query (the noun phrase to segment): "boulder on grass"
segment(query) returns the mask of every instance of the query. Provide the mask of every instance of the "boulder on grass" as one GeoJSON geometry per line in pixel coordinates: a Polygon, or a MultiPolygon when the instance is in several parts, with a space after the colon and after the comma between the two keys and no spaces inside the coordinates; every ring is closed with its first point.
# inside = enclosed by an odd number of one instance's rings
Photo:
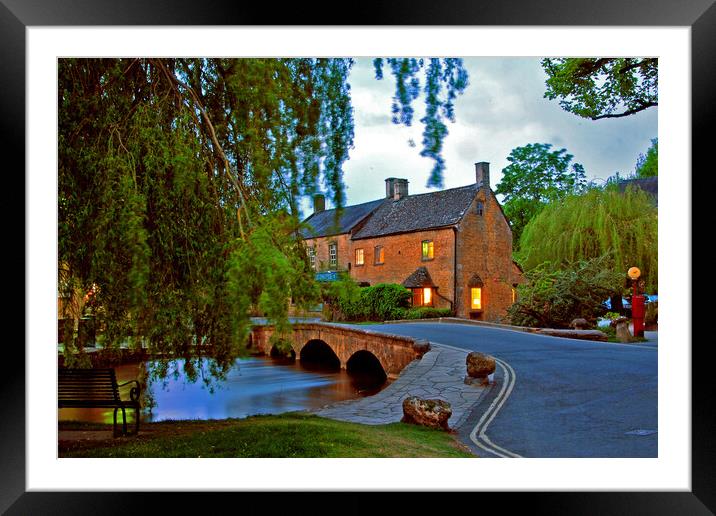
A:
{"type": "Polygon", "coordinates": [[[415,424],[437,429],[450,430],[448,424],[448,420],[452,414],[452,410],[450,404],[446,401],[438,399],[422,399],[416,396],[409,396],[402,402],[403,414],[401,421],[406,423],[415,424]]]}

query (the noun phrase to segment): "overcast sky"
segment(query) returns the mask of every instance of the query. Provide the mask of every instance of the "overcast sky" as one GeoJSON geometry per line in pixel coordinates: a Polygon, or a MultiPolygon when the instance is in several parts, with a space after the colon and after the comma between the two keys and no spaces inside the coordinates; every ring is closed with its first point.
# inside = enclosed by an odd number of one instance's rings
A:
{"type": "MultiPolygon", "coordinates": [[[[443,155],[446,162],[444,188],[451,188],[475,183],[474,162],[489,161],[492,189],[500,182],[502,170],[508,163],[506,159],[513,148],[532,143],[551,143],[554,149],[564,148],[574,156],[573,161],[583,164],[588,179],[599,178],[604,179],[618,171],[625,173],[633,172],[638,155],[648,149],[651,139],[657,137],[657,107],[628,117],[593,121],[578,117],[561,109],[557,101],[544,98],[546,76],[541,67],[539,58],[514,58],[479,57],[463,59],[469,74],[469,85],[455,103],[456,123],[447,123],[449,133],[444,143],[443,155]]],[[[408,128],[391,123],[391,101],[395,85],[387,67],[384,80],[378,81],[375,77],[371,58],[361,58],[356,61],[349,78],[355,121],[355,148],[350,151],[350,158],[344,165],[344,179],[348,206],[382,198],[385,192],[384,179],[388,177],[408,178],[410,194],[432,191],[426,185],[433,162],[420,156],[423,126],[418,122],[423,114],[423,96],[417,100],[413,127],[408,128]],[[416,143],[415,148],[409,145],[411,139],[416,143]]]]}

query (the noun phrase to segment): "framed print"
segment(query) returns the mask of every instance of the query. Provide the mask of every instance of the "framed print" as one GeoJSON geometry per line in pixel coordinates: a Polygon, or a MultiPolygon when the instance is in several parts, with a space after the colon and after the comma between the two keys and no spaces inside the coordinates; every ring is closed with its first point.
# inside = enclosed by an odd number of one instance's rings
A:
{"type": "MultiPolygon", "coordinates": [[[[67,2],[0,0],[0,54],[5,75],[1,100],[6,153],[22,156],[13,170],[26,204],[4,214],[9,222],[24,208],[25,346],[6,344],[6,375],[2,386],[4,422],[0,430],[0,508],[9,514],[126,512],[156,498],[166,511],[203,503],[187,491],[235,497],[252,510],[271,492],[283,492],[278,501],[308,503],[306,490],[361,510],[371,510],[374,491],[479,493],[490,506],[501,507],[508,497],[516,496],[539,512],[602,514],[625,510],[647,514],[707,514],[716,511],[712,401],[706,338],[692,332],[709,318],[699,318],[692,283],[692,207],[704,206],[692,200],[693,169],[708,171],[706,129],[713,124],[716,9],[709,0],[682,6],[610,1],[597,8],[587,2],[534,4],[513,1],[489,6],[473,2],[393,3],[377,7],[357,6],[351,18],[331,19],[329,6],[290,6],[270,12],[261,5],[240,5],[224,2],[67,2]],[[370,77],[373,56],[459,56],[470,66],[482,59],[649,55],[659,62],[659,112],[649,127],[662,142],[661,215],[658,227],[662,288],[662,346],[652,352],[658,354],[658,428],[634,428],[634,438],[653,439],[653,447],[638,455],[520,454],[503,442],[501,448],[486,436],[487,425],[506,432],[508,426],[495,409],[479,438],[480,421],[467,441],[502,458],[517,457],[515,461],[474,459],[162,458],[105,459],[57,457],[57,436],[47,428],[58,411],[47,390],[55,385],[55,351],[41,343],[57,332],[51,311],[57,308],[56,264],[51,263],[57,240],[57,107],[60,62],[64,59],[96,57],[127,58],[127,71],[133,57],[161,60],[181,57],[260,58],[317,56],[358,58],[370,77]]],[[[333,234],[305,258],[328,278],[346,256],[348,270],[368,284],[385,283],[391,260],[411,247],[388,242],[367,220],[378,215],[378,203],[347,231],[360,245],[349,246],[333,234]]],[[[416,237],[414,266],[402,276],[411,278],[411,306],[459,314],[457,278],[450,292],[436,271],[446,254],[437,225],[422,227],[409,225],[430,217],[417,208],[394,233],[434,232],[416,237]]],[[[515,304],[517,281],[498,292],[488,276],[475,274],[464,279],[465,319],[489,318],[495,302],[515,304]]],[[[427,194],[414,178],[386,178],[386,198],[396,202],[427,194]]],[[[495,124],[521,119],[519,94],[494,92],[495,124]]],[[[164,75],[177,97],[189,89],[178,73],[164,75]]],[[[490,217],[490,197],[477,199],[474,217],[490,217]]],[[[469,81],[489,83],[495,67],[483,66],[469,81]]],[[[477,183],[490,181],[488,163],[479,161],[477,183]]],[[[213,127],[202,144],[211,149],[221,147],[213,127]]],[[[568,436],[568,430],[541,421],[543,431],[568,436]]],[[[507,382],[510,366],[497,360],[497,374],[507,382]]],[[[367,206],[374,198],[352,198],[346,207],[367,206]]],[[[508,155],[509,149],[482,145],[492,154],[508,155]]],[[[345,169],[354,170],[362,155],[353,154],[345,169]]],[[[408,152],[418,155],[421,145],[410,138],[408,152]]],[[[325,211],[325,199],[314,198],[313,210],[325,211]]],[[[370,140],[374,156],[385,157],[376,140],[370,140]]],[[[211,127],[203,105],[194,111],[211,127]]],[[[496,389],[491,409],[504,403],[496,389]]],[[[525,129],[525,139],[543,138],[525,129]]],[[[382,361],[387,376],[398,376],[382,361]]],[[[354,195],[361,187],[357,182],[349,185],[354,195]]],[[[518,121],[503,134],[520,130],[518,121]]],[[[620,368],[621,375],[640,373],[620,368]]],[[[459,201],[445,197],[444,205],[459,201]]]]}

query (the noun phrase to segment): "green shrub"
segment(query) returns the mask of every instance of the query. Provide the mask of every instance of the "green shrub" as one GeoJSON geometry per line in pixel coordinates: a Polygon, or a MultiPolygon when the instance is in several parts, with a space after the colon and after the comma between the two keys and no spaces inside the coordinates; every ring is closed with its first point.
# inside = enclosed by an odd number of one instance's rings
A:
{"type": "Polygon", "coordinates": [[[608,339],[615,339],[616,337],[616,330],[615,326],[610,325],[599,328],[599,330],[607,335],[608,339]]]}
{"type": "Polygon", "coordinates": [[[571,321],[576,318],[584,318],[590,325],[594,325],[597,318],[606,314],[606,309],[602,304],[603,300],[615,293],[620,293],[624,283],[624,274],[609,269],[609,257],[605,255],[594,259],[566,264],[558,268],[546,262],[524,273],[528,282],[518,287],[519,300],[509,308],[508,313],[512,323],[519,326],[568,328],[571,321]]]}
{"type": "Polygon", "coordinates": [[[366,314],[365,308],[361,301],[361,288],[352,280],[348,277],[342,277],[338,281],[325,283],[321,285],[322,291],[322,300],[324,304],[323,311],[323,319],[327,321],[358,321],[365,320],[366,314]]]}
{"type": "Polygon", "coordinates": [[[405,309],[409,308],[412,295],[409,289],[397,284],[379,284],[377,285],[363,288],[361,294],[361,301],[365,308],[368,320],[389,320],[401,318],[405,309]]]}
{"type": "Polygon", "coordinates": [[[369,287],[360,287],[347,276],[337,281],[323,284],[324,319],[328,321],[381,321],[402,318],[404,312],[409,306],[411,295],[409,290],[397,284],[380,284],[369,287]]]}
{"type": "Polygon", "coordinates": [[[658,322],[658,302],[652,302],[647,304],[645,314],[644,324],[648,326],[656,325],[658,322]]]}
{"type": "Polygon", "coordinates": [[[406,309],[403,314],[402,319],[424,319],[431,318],[450,317],[453,315],[451,309],[447,308],[418,307],[417,307],[414,308],[406,309]]]}

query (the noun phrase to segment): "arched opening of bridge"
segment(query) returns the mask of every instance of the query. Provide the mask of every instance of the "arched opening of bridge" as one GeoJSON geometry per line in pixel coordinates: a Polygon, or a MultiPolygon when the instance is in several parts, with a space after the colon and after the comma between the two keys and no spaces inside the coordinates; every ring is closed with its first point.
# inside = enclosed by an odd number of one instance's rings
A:
{"type": "Polygon", "coordinates": [[[377,357],[371,352],[364,350],[360,350],[351,356],[346,365],[347,372],[351,378],[351,382],[354,388],[362,395],[371,395],[378,392],[387,380],[387,376],[383,367],[377,357]]]}
{"type": "Polygon", "coordinates": [[[310,341],[300,350],[300,362],[303,367],[313,370],[332,371],[339,371],[341,365],[338,357],[328,344],[321,340],[315,339],[310,341]]]}
{"type": "Polygon", "coordinates": [[[279,346],[273,345],[270,351],[270,357],[275,361],[282,363],[291,364],[295,362],[296,358],[296,354],[294,350],[288,345],[284,344],[279,346]]]}

